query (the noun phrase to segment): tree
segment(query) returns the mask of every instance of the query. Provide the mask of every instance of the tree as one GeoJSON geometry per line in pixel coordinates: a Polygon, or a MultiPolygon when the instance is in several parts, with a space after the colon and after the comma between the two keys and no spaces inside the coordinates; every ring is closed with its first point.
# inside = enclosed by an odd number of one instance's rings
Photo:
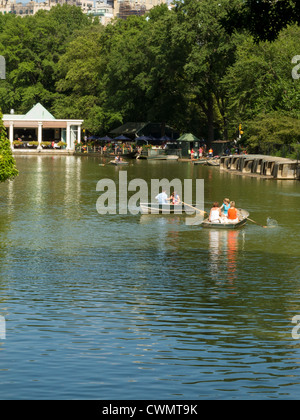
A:
{"type": "Polygon", "coordinates": [[[268,154],[282,154],[285,147],[289,147],[289,150],[297,144],[300,145],[300,119],[294,118],[287,115],[283,116],[281,112],[274,112],[266,114],[261,114],[248,122],[247,131],[247,144],[252,151],[268,154]]]}
{"type": "Polygon", "coordinates": [[[78,118],[79,114],[84,120],[84,128],[94,134],[104,133],[112,127],[110,125],[121,124],[122,118],[120,110],[112,111],[106,105],[107,92],[103,87],[103,80],[107,63],[105,50],[104,27],[101,25],[94,25],[79,32],[76,37],[69,43],[65,53],[60,58],[57,68],[58,79],[56,83],[56,89],[59,94],[54,101],[53,111],[58,117],[67,118],[78,118]]]}
{"type": "Polygon", "coordinates": [[[224,13],[224,5],[227,5],[227,0],[205,0],[199,1],[187,0],[183,2],[179,1],[176,4],[176,12],[178,16],[178,22],[174,35],[181,47],[182,54],[185,54],[185,62],[182,75],[186,81],[186,93],[189,97],[190,101],[194,102],[206,117],[206,123],[207,131],[205,136],[209,142],[214,141],[214,131],[218,127],[226,138],[227,125],[226,106],[226,94],[223,86],[221,80],[226,70],[234,61],[235,45],[231,42],[231,38],[226,32],[220,23],[224,13]]]}
{"type": "Polygon", "coordinates": [[[146,46],[142,40],[142,34],[147,32],[148,24],[144,17],[132,16],[124,20],[117,20],[114,25],[109,25],[105,30],[103,55],[106,62],[102,80],[102,88],[105,92],[105,107],[107,111],[114,112],[120,112],[123,120],[132,121],[142,121],[146,118],[148,104],[145,95],[145,90],[149,87],[146,82],[147,66],[149,62],[145,53],[146,46]]]}
{"type": "Polygon", "coordinates": [[[260,41],[274,41],[278,36],[281,30],[292,24],[300,24],[300,4],[299,0],[235,0],[227,9],[227,14],[223,21],[224,26],[230,34],[235,30],[246,30],[250,32],[257,42],[260,41]]]}
{"type": "Polygon", "coordinates": [[[0,110],[0,182],[4,182],[4,181],[12,179],[18,175],[18,171],[16,167],[15,160],[13,157],[9,141],[6,136],[6,131],[3,122],[2,118],[3,116],[0,110]]]}
{"type": "MultiPolygon", "coordinates": [[[[292,68],[291,59],[297,47],[300,34],[300,28],[296,26],[292,26],[282,31],[274,42],[265,42],[255,43],[252,37],[245,34],[238,34],[234,37],[237,47],[235,63],[228,69],[222,81],[228,96],[228,110],[231,123],[230,135],[234,135],[239,123],[247,124],[254,120],[257,127],[257,121],[265,121],[264,133],[269,127],[266,120],[267,115],[276,113],[276,118],[283,121],[277,123],[282,125],[287,117],[296,120],[300,118],[299,104],[300,96],[300,83],[292,78],[291,72],[292,68]]],[[[244,130],[244,138],[247,138],[247,130],[244,130]]],[[[270,127],[270,136],[274,131],[270,127]]]]}
{"type": "Polygon", "coordinates": [[[150,10],[147,16],[147,25],[140,35],[140,47],[144,52],[144,64],[142,74],[136,76],[136,81],[142,90],[147,108],[146,113],[147,120],[155,121],[161,123],[161,137],[165,134],[164,130],[167,123],[179,130],[185,117],[187,108],[186,83],[182,75],[185,62],[185,55],[181,48],[182,44],[178,43],[175,35],[178,28],[177,14],[169,10],[166,3],[150,10]]]}
{"type": "Polygon", "coordinates": [[[60,57],[65,51],[70,40],[77,35],[79,28],[91,26],[91,21],[78,7],[65,5],[63,6],[57,5],[49,11],[41,10],[32,16],[21,17],[9,15],[0,16],[0,54],[6,58],[6,66],[7,74],[4,88],[1,93],[0,104],[4,112],[12,108],[16,109],[20,113],[28,111],[35,103],[40,102],[50,110],[57,95],[55,88],[57,77],[57,64],[60,57]]]}

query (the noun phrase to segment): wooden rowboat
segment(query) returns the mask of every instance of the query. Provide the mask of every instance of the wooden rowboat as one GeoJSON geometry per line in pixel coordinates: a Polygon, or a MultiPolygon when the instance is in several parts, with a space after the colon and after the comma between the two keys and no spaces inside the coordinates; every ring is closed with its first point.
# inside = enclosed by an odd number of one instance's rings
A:
{"type": "Polygon", "coordinates": [[[124,161],[121,161],[113,160],[109,162],[109,164],[116,165],[128,165],[128,162],[124,161]]]}
{"type": "Polygon", "coordinates": [[[213,160],[207,160],[207,165],[212,166],[220,166],[220,161],[215,159],[211,159],[213,160]]]}
{"type": "Polygon", "coordinates": [[[197,160],[193,160],[192,163],[195,164],[199,164],[206,165],[208,160],[206,159],[201,159],[197,160]]]}
{"type": "Polygon", "coordinates": [[[150,156],[146,155],[138,155],[137,158],[138,159],[154,160],[178,160],[179,158],[179,156],[177,155],[172,155],[163,154],[159,155],[150,156]]]}
{"type": "Polygon", "coordinates": [[[245,225],[249,216],[249,212],[243,209],[238,209],[238,219],[240,219],[236,222],[232,222],[224,223],[213,222],[213,223],[208,220],[208,218],[204,220],[201,224],[201,226],[205,228],[220,229],[237,229],[245,225]]]}
{"type": "Polygon", "coordinates": [[[192,208],[195,214],[200,213],[201,213],[201,210],[199,210],[191,206],[181,202],[180,204],[170,204],[148,203],[140,203],[140,205],[141,213],[146,214],[176,214],[189,215],[190,212],[191,214],[191,208],[192,208]]]}

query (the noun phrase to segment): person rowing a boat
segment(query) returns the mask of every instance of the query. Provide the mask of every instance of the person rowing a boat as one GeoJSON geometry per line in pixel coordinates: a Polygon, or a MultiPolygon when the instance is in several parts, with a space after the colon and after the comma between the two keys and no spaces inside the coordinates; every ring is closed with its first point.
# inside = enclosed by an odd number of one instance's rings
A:
{"type": "Polygon", "coordinates": [[[169,204],[168,201],[171,200],[171,197],[168,197],[167,193],[166,195],[166,190],[164,190],[154,198],[158,201],[159,204],[169,204]]]}

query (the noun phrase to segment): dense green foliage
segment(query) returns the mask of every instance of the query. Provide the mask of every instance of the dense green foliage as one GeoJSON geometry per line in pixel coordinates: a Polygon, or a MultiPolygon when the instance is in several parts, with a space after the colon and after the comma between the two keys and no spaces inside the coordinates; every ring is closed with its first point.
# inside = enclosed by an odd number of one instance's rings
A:
{"type": "Polygon", "coordinates": [[[228,32],[232,32],[235,29],[241,30],[246,29],[255,37],[256,41],[263,40],[267,40],[272,41],[276,39],[281,30],[285,28],[290,24],[300,24],[300,4],[299,0],[245,0],[242,2],[240,1],[235,3],[235,7],[231,7],[223,21],[225,27],[227,28],[228,32]]]}
{"type": "Polygon", "coordinates": [[[12,179],[18,175],[18,171],[15,164],[15,160],[12,155],[12,152],[10,146],[9,140],[7,139],[6,132],[2,119],[2,115],[0,112],[0,182],[3,182],[7,180],[12,179]]]}
{"type": "MultiPolygon", "coordinates": [[[[251,1],[233,0],[186,0],[176,1],[171,11],[166,5],[153,8],[145,17],[132,16],[125,21],[116,19],[104,28],[97,20],[84,16],[79,8],[68,6],[56,6],[48,12],[40,11],[34,16],[18,17],[11,15],[0,15],[0,54],[7,58],[6,80],[0,81],[0,105],[4,113],[13,107],[16,112],[27,112],[35,103],[40,102],[58,118],[83,118],[85,127],[89,133],[103,135],[119,125],[129,121],[148,121],[161,122],[163,135],[165,123],[182,132],[192,132],[198,137],[204,137],[208,142],[218,138],[233,139],[237,137],[238,125],[242,124],[244,133],[242,139],[251,150],[279,153],[283,146],[289,146],[291,151],[299,141],[299,118],[300,80],[292,78],[292,58],[300,53],[299,44],[300,29],[297,25],[286,26],[292,19],[278,27],[278,38],[272,42],[266,41],[257,43],[255,38],[246,30],[229,33],[224,23],[235,13],[245,16],[252,11],[251,1]]],[[[295,2],[289,0],[291,8],[295,2]]]]}

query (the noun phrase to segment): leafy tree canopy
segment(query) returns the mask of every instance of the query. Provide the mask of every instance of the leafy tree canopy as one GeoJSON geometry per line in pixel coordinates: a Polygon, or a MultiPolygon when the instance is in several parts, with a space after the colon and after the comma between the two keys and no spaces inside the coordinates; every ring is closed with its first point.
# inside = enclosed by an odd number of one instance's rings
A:
{"type": "MultiPolygon", "coordinates": [[[[34,16],[17,17],[13,15],[0,15],[0,54],[5,56],[7,65],[7,80],[0,80],[0,105],[6,113],[13,107],[17,113],[27,112],[35,103],[40,102],[58,118],[84,118],[84,127],[92,134],[106,134],[120,124],[130,121],[146,121],[161,122],[162,132],[167,123],[182,132],[190,132],[209,141],[220,138],[235,139],[238,125],[242,122],[244,130],[243,138],[255,147],[254,130],[262,120],[267,121],[269,116],[276,115],[277,126],[271,117],[265,129],[270,128],[269,135],[259,136],[259,142],[268,142],[271,137],[285,144],[296,144],[298,140],[282,135],[284,130],[293,132],[299,118],[300,81],[292,77],[291,72],[295,65],[290,61],[298,52],[300,29],[291,18],[285,29],[281,29],[286,10],[295,11],[300,3],[295,1],[205,0],[175,0],[173,9],[169,10],[166,4],[152,8],[146,16],[131,16],[126,20],[116,19],[104,27],[99,22],[84,15],[79,8],[66,5],[53,7],[50,11],[40,11],[34,16]],[[268,41],[255,42],[258,38],[255,28],[263,32],[269,28],[277,13],[281,15],[282,20],[279,26],[272,25],[277,37],[272,43],[268,41]],[[237,13],[237,25],[248,30],[236,31],[234,24],[230,34],[224,27],[224,22],[237,13]],[[279,139],[273,136],[274,130],[276,126],[281,134],[279,139]],[[291,123],[287,126],[283,125],[286,118],[291,123]]],[[[268,35],[264,32],[262,39],[268,35]]]]}
{"type": "Polygon", "coordinates": [[[1,81],[0,86],[6,92],[0,98],[0,105],[5,113],[11,108],[15,108],[20,112],[25,112],[37,102],[41,102],[50,110],[57,95],[55,84],[57,76],[57,64],[60,58],[65,52],[68,44],[81,28],[90,26],[92,22],[78,7],[66,5],[62,6],[58,5],[49,11],[40,10],[33,16],[20,17],[13,15],[0,15],[0,54],[6,58],[6,81],[1,81]]]}
{"type": "Polygon", "coordinates": [[[231,33],[234,29],[241,30],[246,29],[252,34],[256,41],[274,41],[277,37],[282,29],[286,28],[290,24],[300,24],[300,1],[298,0],[233,0],[231,7],[227,7],[227,16],[224,18],[223,23],[227,30],[231,33]]]}
{"type": "Polygon", "coordinates": [[[291,146],[300,145],[300,119],[293,118],[288,116],[282,117],[282,113],[277,112],[266,114],[261,114],[257,116],[252,120],[248,122],[247,131],[247,143],[251,150],[261,152],[267,154],[276,153],[276,150],[282,150],[282,146],[291,146]]]}
{"type": "Polygon", "coordinates": [[[0,110],[0,182],[4,182],[4,181],[12,179],[18,175],[18,171],[16,167],[15,160],[12,155],[9,141],[6,136],[6,131],[3,122],[2,118],[3,116],[0,110]]]}

